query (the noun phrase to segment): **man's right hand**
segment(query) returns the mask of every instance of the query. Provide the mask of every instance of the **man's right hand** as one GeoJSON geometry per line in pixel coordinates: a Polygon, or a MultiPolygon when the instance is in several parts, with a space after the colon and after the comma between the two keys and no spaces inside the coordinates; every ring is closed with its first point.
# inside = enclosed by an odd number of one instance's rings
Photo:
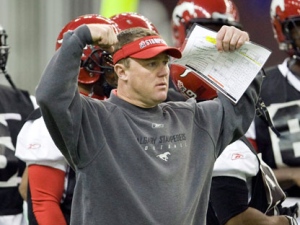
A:
{"type": "Polygon", "coordinates": [[[114,45],[118,42],[116,30],[112,25],[104,24],[87,24],[88,28],[89,28],[91,33],[92,39],[95,45],[98,45],[100,48],[109,52],[113,52],[114,51],[113,46],[114,45]]]}

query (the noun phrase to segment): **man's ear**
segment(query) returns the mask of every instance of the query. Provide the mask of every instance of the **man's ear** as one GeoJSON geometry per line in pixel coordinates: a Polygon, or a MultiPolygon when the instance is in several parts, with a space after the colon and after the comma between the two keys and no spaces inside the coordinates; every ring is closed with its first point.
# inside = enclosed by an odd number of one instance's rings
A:
{"type": "Polygon", "coordinates": [[[123,64],[115,64],[114,66],[114,70],[118,77],[118,79],[126,80],[127,79],[126,68],[123,64]]]}

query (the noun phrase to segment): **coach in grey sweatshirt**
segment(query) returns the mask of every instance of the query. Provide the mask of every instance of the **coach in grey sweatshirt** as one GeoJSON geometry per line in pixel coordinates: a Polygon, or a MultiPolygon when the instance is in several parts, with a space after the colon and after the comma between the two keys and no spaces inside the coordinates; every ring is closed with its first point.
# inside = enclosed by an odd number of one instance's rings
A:
{"type": "MultiPolygon", "coordinates": [[[[53,140],[76,172],[76,184],[72,207],[71,224],[86,225],[201,225],[205,224],[212,170],[216,158],[227,145],[242,136],[248,128],[255,114],[255,107],[261,84],[261,76],[256,78],[236,105],[221,94],[215,100],[198,103],[192,98],[184,102],[175,102],[161,103],[167,98],[169,71],[168,62],[170,56],[178,58],[182,56],[178,49],[169,47],[156,33],[140,28],[122,31],[117,37],[110,25],[89,24],[65,33],[61,48],[54,55],[45,70],[36,92],[36,97],[53,140]],[[114,68],[119,80],[117,89],[113,90],[109,99],[101,101],[82,96],[77,91],[77,79],[82,51],[86,44],[96,44],[109,49],[115,43],[115,52],[113,56],[114,68]]],[[[233,49],[248,40],[248,34],[232,27],[224,27],[221,32],[225,33],[223,40],[217,42],[217,46],[223,46],[224,52],[230,48],[225,45],[230,42],[233,49]]]]}

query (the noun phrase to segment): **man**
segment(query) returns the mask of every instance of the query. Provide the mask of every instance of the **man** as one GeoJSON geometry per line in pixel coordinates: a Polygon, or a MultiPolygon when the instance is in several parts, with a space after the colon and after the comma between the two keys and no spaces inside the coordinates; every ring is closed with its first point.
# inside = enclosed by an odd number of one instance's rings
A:
{"type": "MultiPolygon", "coordinates": [[[[254,110],[261,82],[260,76],[251,84],[239,102],[235,106],[225,96],[221,95],[213,101],[197,103],[192,99],[185,102],[177,102],[161,103],[167,98],[169,71],[168,63],[170,56],[180,58],[182,53],[176,48],[168,47],[157,33],[143,28],[133,28],[120,32],[117,37],[110,25],[100,25],[90,24],[81,26],[73,31],[65,34],[62,45],[47,66],[36,91],[38,101],[51,136],[70,164],[76,171],[76,185],[73,198],[71,224],[170,224],[174,225],[191,224],[205,224],[205,220],[212,167],[216,156],[232,141],[240,137],[248,128],[254,115],[254,110]],[[85,44],[97,44],[111,51],[115,50],[113,57],[114,69],[118,77],[118,88],[113,90],[108,100],[100,101],[82,98],[77,91],[77,72],[80,65],[79,59],[85,44]],[[151,43],[144,48],[140,48],[145,43],[151,43]]],[[[218,32],[216,48],[221,51],[234,50],[250,39],[248,34],[235,28],[225,26],[218,32]]]]}
{"type": "Polygon", "coordinates": [[[261,152],[264,160],[273,170],[280,184],[287,196],[286,200],[288,204],[300,203],[300,158],[298,153],[300,149],[299,146],[299,117],[300,84],[299,80],[300,76],[300,44],[299,40],[300,30],[300,0],[272,0],[270,10],[271,21],[275,38],[279,44],[279,48],[287,53],[287,58],[280,64],[266,69],[266,77],[264,81],[261,96],[265,103],[272,119],[275,127],[279,132],[281,136],[277,136],[258,118],[255,119],[255,124],[247,133],[247,137],[251,138],[254,142],[258,152],[261,152]]]}
{"type": "Polygon", "coordinates": [[[18,89],[13,82],[6,70],[6,64],[8,59],[9,47],[7,44],[7,34],[2,26],[0,26],[0,71],[5,75],[11,86],[0,85],[0,107],[1,129],[0,133],[1,139],[0,143],[1,155],[0,172],[1,176],[0,189],[0,197],[1,201],[0,208],[0,224],[7,225],[26,225],[26,219],[23,214],[23,200],[19,192],[20,181],[25,168],[25,163],[14,156],[17,136],[28,115],[34,110],[35,99],[26,91],[18,89]]]}
{"type": "MultiPolygon", "coordinates": [[[[214,225],[227,224],[234,225],[253,224],[257,225],[262,224],[269,224],[288,225],[293,220],[291,217],[279,216],[274,216],[274,208],[277,209],[278,205],[285,197],[280,187],[275,188],[277,183],[275,178],[273,181],[275,193],[270,193],[264,186],[264,182],[273,178],[270,173],[267,178],[262,175],[266,172],[260,170],[263,166],[263,164],[245,138],[243,138],[226,147],[216,161],[214,165],[208,213],[207,218],[207,225],[214,225]],[[272,198],[273,202],[268,202],[268,198],[272,198]]],[[[216,31],[223,25],[230,25],[241,28],[242,26],[239,21],[239,11],[233,2],[222,0],[207,1],[203,0],[179,0],[173,11],[172,20],[173,39],[178,47],[183,44],[190,27],[195,23],[216,31]]],[[[177,65],[171,65],[171,76],[175,84],[185,97],[193,97],[200,101],[207,100],[216,97],[216,91],[207,84],[198,76],[192,72],[186,72],[185,68],[181,68],[177,65]],[[185,73],[187,76],[180,76],[185,73]]],[[[275,211],[275,215],[279,213],[275,211]]]]}

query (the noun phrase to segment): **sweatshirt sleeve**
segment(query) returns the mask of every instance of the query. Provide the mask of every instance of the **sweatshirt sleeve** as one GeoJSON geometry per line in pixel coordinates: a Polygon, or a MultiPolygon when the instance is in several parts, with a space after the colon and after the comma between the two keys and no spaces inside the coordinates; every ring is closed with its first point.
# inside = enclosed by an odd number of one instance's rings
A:
{"type": "Polygon", "coordinates": [[[198,103],[199,111],[200,112],[196,119],[202,123],[198,123],[198,126],[207,131],[209,134],[215,146],[215,158],[217,158],[226,147],[229,144],[233,142],[243,136],[248,129],[255,116],[256,105],[260,91],[262,80],[261,74],[258,74],[256,77],[246,90],[239,101],[235,104],[230,100],[226,96],[219,92],[218,94],[218,98],[210,101],[206,101],[198,103]]]}
{"type": "Polygon", "coordinates": [[[69,136],[78,136],[82,111],[80,97],[77,80],[80,67],[80,61],[83,49],[87,44],[92,44],[92,38],[89,30],[86,25],[82,25],[73,31],[69,31],[64,34],[63,41],[60,49],[58,49],[46,67],[36,90],[36,96],[37,102],[41,109],[47,127],[56,145],[72,165],[71,159],[68,155],[67,145],[71,149],[77,143],[67,143],[73,140],[63,138],[69,136]],[[59,125],[57,124],[63,124],[63,126],[59,125]]]}
{"type": "Polygon", "coordinates": [[[261,88],[262,81],[263,79],[261,74],[258,74],[251,84],[249,86],[239,101],[232,108],[232,103],[228,98],[221,94],[220,93],[219,97],[222,102],[223,108],[223,121],[221,129],[220,138],[218,141],[218,149],[224,150],[227,145],[235,141],[244,135],[249,128],[255,116],[256,106],[259,96],[261,88]]]}

